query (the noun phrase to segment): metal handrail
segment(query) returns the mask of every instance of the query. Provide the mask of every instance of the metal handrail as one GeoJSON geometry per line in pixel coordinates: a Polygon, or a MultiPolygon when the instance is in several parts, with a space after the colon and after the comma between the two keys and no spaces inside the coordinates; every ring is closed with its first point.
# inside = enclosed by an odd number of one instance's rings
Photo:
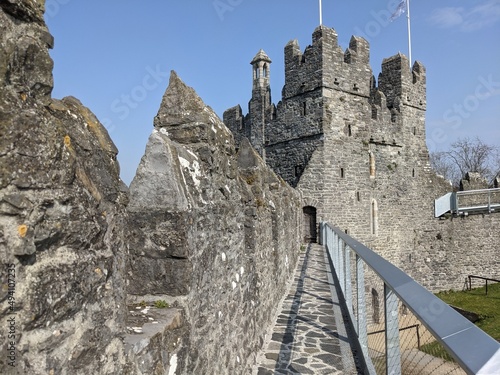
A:
{"type": "Polygon", "coordinates": [[[500,201],[492,201],[492,197],[499,199],[498,195],[500,194],[500,188],[492,188],[490,189],[471,190],[448,193],[441,197],[435,200],[435,217],[439,217],[449,212],[456,215],[467,215],[470,213],[488,213],[497,212],[500,207],[500,201]],[[471,205],[461,205],[460,200],[461,197],[466,197],[468,196],[484,196],[484,203],[479,201],[479,204],[471,205]]]}
{"type": "Polygon", "coordinates": [[[493,193],[500,193],[500,188],[493,188],[491,189],[472,190],[462,191],[457,192],[454,194],[455,200],[455,204],[456,214],[458,215],[463,213],[467,213],[476,211],[481,212],[486,211],[490,213],[494,211],[500,207],[500,202],[492,203],[491,198],[493,193]],[[487,202],[484,202],[484,204],[476,205],[470,206],[472,205],[461,206],[459,199],[460,197],[471,196],[475,196],[487,196],[487,202]]]}
{"type": "Polygon", "coordinates": [[[478,279],[485,280],[485,293],[487,296],[488,292],[488,281],[492,281],[495,282],[500,283],[500,280],[496,279],[479,276],[472,275],[468,275],[468,289],[469,291],[472,290],[472,278],[476,278],[478,279]]]}
{"type": "MultiPolygon", "coordinates": [[[[380,277],[388,288],[399,297],[399,298],[444,347],[448,352],[468,374],[494,374],[493,370],[500,371],[500,344],[414,280],[406,273],[339,229],[327,223],[321,223],[323,244],[328,248],[329,244],[328,235],[329,230],[339,238],[380,277]]],[[[336,269],[337,274],[345,271],[336,269]]]]}
{"type": "Polygon", "coordinates": [[[459,191],[455,193],[458,195],[467,195],[484,194],[488,194],[498,192],[500,193],[500,188],[491,188],[489,189],[485,189],[471,190],[459,191]]]}

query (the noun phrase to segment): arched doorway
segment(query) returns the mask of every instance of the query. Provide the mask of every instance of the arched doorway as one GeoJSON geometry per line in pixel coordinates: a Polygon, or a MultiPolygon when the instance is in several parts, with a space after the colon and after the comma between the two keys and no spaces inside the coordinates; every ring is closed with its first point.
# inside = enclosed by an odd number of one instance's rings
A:
{"type": "Polygon", "coordinates": [[[317,242],[317,211],[315,207],[310,206],[306,206],[303,208],[304,222],[304,241],[307,243],[313,242],[317,242]]]}

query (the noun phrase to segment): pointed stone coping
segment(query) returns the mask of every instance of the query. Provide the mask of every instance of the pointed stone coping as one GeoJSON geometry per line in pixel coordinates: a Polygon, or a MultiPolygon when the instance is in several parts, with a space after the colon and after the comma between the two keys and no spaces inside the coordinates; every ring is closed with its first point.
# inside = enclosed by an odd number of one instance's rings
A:
{"type": "Polygon", "coordinates": [[[166,129],[154,129],[148,140],[145,153],[142,157],[135,176],[130,186],[130,201],[127,209],[131,212],[138,212],[156,210],[167,210],[186,211],[189,207],[188,192],[186,188],[179,159],[182,155],[186,161],[195,158],[182,148],[176,147],[164,133],[166,129]]]}
{"type": "Polygon", "coordinates": [[[221,150],[230,154],[234,153],[234,140],[231,132],[213,110],[213,109],[204,103],[202,99],[198,96],[194,89],[186,85],[178,76],[173,70],[172,70],[169,83],[164,95],[157,115],[154,120],[155,129],[160,131],[167,136],[173,141],[182,144],[208,143],[217,146],[221,150]]]}
{"type": "Polygon", "coordinates": [[[213,110],[203,102],[194,89],[186,85],[179,77],[175,71],[171,71],[169,84],[163,96],[159,111],[154,121],[154,126],[158,128],[165,127],[171,127],[191,123],[199,123],[210,124],[219,119],[213,110]]]}

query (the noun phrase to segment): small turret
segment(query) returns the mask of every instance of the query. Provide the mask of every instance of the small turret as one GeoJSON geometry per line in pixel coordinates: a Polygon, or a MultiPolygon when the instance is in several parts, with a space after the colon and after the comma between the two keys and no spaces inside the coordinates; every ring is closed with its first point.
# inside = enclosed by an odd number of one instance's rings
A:
{"type": "Polygon", "coordinates": [[[253,89],[267,89],[270,84],[270,68],[271,60],[261,48],[256,55],[252,60],[250,64],[251,64],[253,68],[253,89]]]}
{"type": "Polygon", "coordinates": [[[264,151],[265,137],[264,131],[266,122],[268,122],[272,114],[272,109],[270,83],[270,68],[271,60],[261,48],[250,63],[252,65],[253,77],[252,97],[249,103],[249,116],[251,120],[249,139],[261,156],[265,157],[264,151]]]}

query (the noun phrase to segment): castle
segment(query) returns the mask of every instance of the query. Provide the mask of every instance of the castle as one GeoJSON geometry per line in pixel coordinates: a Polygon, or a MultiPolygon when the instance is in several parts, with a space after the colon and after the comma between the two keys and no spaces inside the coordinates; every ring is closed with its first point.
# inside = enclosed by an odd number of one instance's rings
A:
{"type": "MultiPolygon", "coordinates": [[[[410,71],[408,60],[401,54],[385,60],[377,84],[368,63],[368,43],[354,37],[345,53],[338,45],[335,30],[321,26],[314,31],[313,44],[302,53],[295,41],[287,44],[283,100],[276,106],[272,105],[269,87],[271,59],[262,51],[251,61],[254,77],[249,112],[244,118],[238,106],[227,111],[223,117],[231,132],[195,92],[172,73],[144,154],[129,190],[119,178],[118,151],[99,119],[75,98],[52,99],[52,60],[48,52],[54,42],[44,22],[44,1],[0,1],[0,105],[3,124],[0,183],[0,254],[8,270],[3,277],[0,323],[5,328],[15,319],[15,332],[0,329],[0,347],[6,355],[0,358],[0,373],[19,374],[218,374],[249,374],[278,306],[297,265],[303,238],[316,240],[316,222],[329,221],[370,246],[432,290],[461,288],[465,274],[474,273],[497,278],[500,215],[483,215],[446,219],[433,218],[433,200],[449,190],[449,185],[429,168],[425,136],[425,69],[417,62],[410,71]],[[170,308],[157,309],[154,302],[169,303],[170,308]]],[[[378,310],[377,290],[365,290],[372,295],[372,311],[378,310]]]]}
{"type": "MultiPolygon", "coordinates": [[[[456,286],[465,269],[476,269],[461,246],[475,237],[475,231],[485,231],[483,238],[491,238],[494,231],[475,224],[471,218],[468,222],[438,220],[433,217],[434,200],[451,189],[450,185],[430,168],[425,133],[426,89],[426,73],[424,65],[416,61],[411,68],[408,59],[400,53],[384,60],[377,81],[373,75],[369,62],[369,44],[362,38],[353,36],[345,52],[339,45],[336,30],[320,25],[313,32],[311,45],[302,52],[296,40],[290,41],[285,47],[285,82],[280,103],[272,104],[270,92],[270,59],[261,49],[252,60],[253,84],[248,114],[243,116],[241,106],[236,106],[224,111],[224,123],[232,130],[237,143],[246,137],[274,171],[302,193],[304,204],[304,239],[316,240],[316,222],[327,221],[338,226],[408,272],[421,283],[433,290],[456,286]],[[466,226],[457,231],[455,226],[466,226]]],[[[498,220],[491,217],[485,220],[498,220]]]]}

